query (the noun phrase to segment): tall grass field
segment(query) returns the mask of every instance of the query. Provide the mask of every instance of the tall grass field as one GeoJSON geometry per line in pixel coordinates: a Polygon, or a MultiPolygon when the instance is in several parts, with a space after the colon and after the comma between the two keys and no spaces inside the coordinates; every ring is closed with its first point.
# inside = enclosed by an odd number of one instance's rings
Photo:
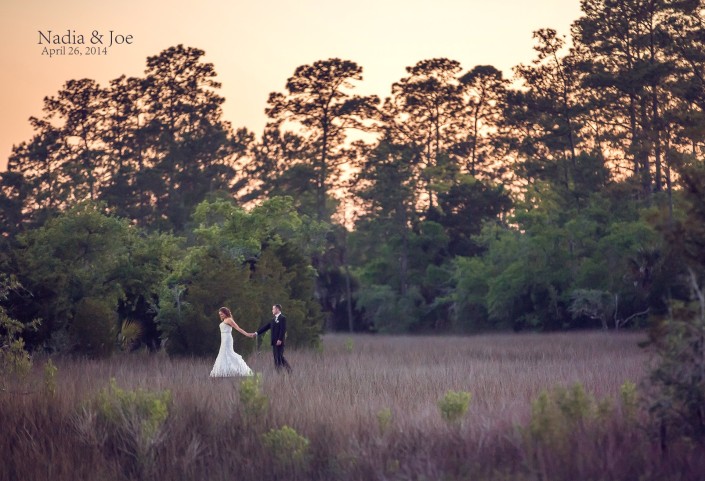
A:
{"type": "MultiPolygon", "coordinates": [[[[101,360],[35,357],[30,377],[8,383],[0,395],[0,480],[73,480],[264,480],[686,480],[705,479],[705,454],[702,448],[686,442],[665,451],[647,418],[639,388],[652,362],[648,351],[638,345],[645,337],[638,333],[581,332],[553,334],[501,334],[464,337],[399,337],[326,335],[319,350],[285,352],[294,373],[276,373],[268,348],[245,358],[257,377],[210,379],[209,374],[214,359],[167,358],[164,354],[132,353],[101,360]]],[[[236,350],[253,340],[235,336],[236,350]]]]}

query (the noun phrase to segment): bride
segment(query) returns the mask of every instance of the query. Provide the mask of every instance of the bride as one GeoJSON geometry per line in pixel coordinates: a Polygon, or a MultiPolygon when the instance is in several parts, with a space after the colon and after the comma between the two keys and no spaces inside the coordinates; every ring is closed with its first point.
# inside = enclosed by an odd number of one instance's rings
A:
{"type": "Polygon", "coordinates": [[[241,356],[233,351],[233,339],[231,333],[233,327],[242,334],[248,337],[253,337],[239,327],[233,319],[230,310],[224,306],[219,309],[219,316],[222,322],[219,325],[221,336],[221,340],[220,349],[212,370],[209,377],[251,376],[253,372],[247,365],[241,356]]]}

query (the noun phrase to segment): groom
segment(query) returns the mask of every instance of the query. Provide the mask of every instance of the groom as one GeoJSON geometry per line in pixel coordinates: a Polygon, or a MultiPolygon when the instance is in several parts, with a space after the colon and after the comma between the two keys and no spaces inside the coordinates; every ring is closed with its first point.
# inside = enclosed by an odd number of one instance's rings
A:
{"type": "Polygon", "coordinates": [[[283,367],[290,373],[292,369],[284,357],[284,345],[286,330],[286,318],[281,312],[281,305],[277,304],[272,306],[272,313],[274,317],[270,322],[259,329],[254,335],[258,336],[271,329],[271,343],[273,351],[274,363],[277,370],[279,370],[283,367]]]}

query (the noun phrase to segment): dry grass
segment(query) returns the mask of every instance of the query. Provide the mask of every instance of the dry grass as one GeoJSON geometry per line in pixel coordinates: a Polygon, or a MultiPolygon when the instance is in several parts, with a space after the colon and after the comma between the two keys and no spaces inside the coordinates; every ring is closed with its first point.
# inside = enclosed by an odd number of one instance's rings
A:
{"type": "MultiPolygon", "coordinates": [[[[381,479],[667,479],[693,479],[702,466],[696,448],[665,460],[643,428],[627,428],[617,413],[599,429],[588,428],[565,441],[567,452],[550,451],[528,443],[518,427],[528,424],[532,402],[541,391],[580,382],[595,399],[616,398],[624,381],[640,382],[648,370],[649,356],[637,346],[641,334],[587,333],[528,335],[499,334],[470,337],[416,337],[326,336],[321,352],[289,351],[285,354],[295,371],[290,376],[274,372],[271,354],[267,349],[246,359],[253,369],[262,374],[262,391],[269,399],[269,411],[260,419],[248,419],[239,399],[239,379],[209,379],[212,359],[169,359],[161,354],[117,356],[109,360],[57,360],[57,394],[53,399],[42,391],[42,360],[36,359],[27,394],[0,393],[0,424],[7,435],[3,436],[0,480],[147,479],[381,479]],[[107,437],[80,435],[80,425],[91,428],[84,406],[112,377],[124,389],[170,390],[174,398],[161,442],[155,445],[153,460],[140,460],[107,437]],[[310,440],[306,462],[296,467],[276,465],[262,443],[262,433],[287,425],[310,440]],[[471,407],[460,425],[448,425],[441,418],[437,403],[447,390],[472,392],[471,407]],[[386,431],[379,429],[378,412],[391,409],[391,423],[386,431]]],[[[236,347],[250,341],[236,336],[236,347]]]]}

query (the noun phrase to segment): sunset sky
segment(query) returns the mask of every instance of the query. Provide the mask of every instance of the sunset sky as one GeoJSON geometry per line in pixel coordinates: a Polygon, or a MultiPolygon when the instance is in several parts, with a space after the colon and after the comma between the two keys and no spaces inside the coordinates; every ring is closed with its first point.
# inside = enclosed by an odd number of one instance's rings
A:
{"type": "Polygon", "coordinates": [[[88,77],[106,86],[108,81],[121,75],[142,76],[147,58],[179,43],[205,50],[205,59],[213,63],[225,98],[224,117],[236,127],[246,126],[259,135],[265,123],[264,109],[269,92],[283,91],[286,80],[298,66],[333,57],[355,61],[363,67],[364,81],[359,84],[358,93],[388,96],[392,83],[405,76],[405,68],[423,59],[445,57],[460,61],[465,71],[479,64],[492,64],[510,77],[512,66],[532,61],[533,30],[548,26],[568,35],[570,25],[580,14],[578,0],[360,0],[351,3],[334,0],[250,0],[206,0],[199,2],[180,0],[124,0],[120,2],[99,2],[84,0],[53,2],[34,0],[0,0],[0,56],[3,66],[0,71],[0,169],[4,169],[13,145],[29,139],[33,132],[27,118],[41,115],[43,97],[55,94],[67,80],[88,77]],[[110,29],[119,35],[133,35],[133,44],[110,47],[106,56],[45,56],[39,43],[39,31],[49,32],[82,34],[88,44],[94,29],[108,37],[110,29]]]}

